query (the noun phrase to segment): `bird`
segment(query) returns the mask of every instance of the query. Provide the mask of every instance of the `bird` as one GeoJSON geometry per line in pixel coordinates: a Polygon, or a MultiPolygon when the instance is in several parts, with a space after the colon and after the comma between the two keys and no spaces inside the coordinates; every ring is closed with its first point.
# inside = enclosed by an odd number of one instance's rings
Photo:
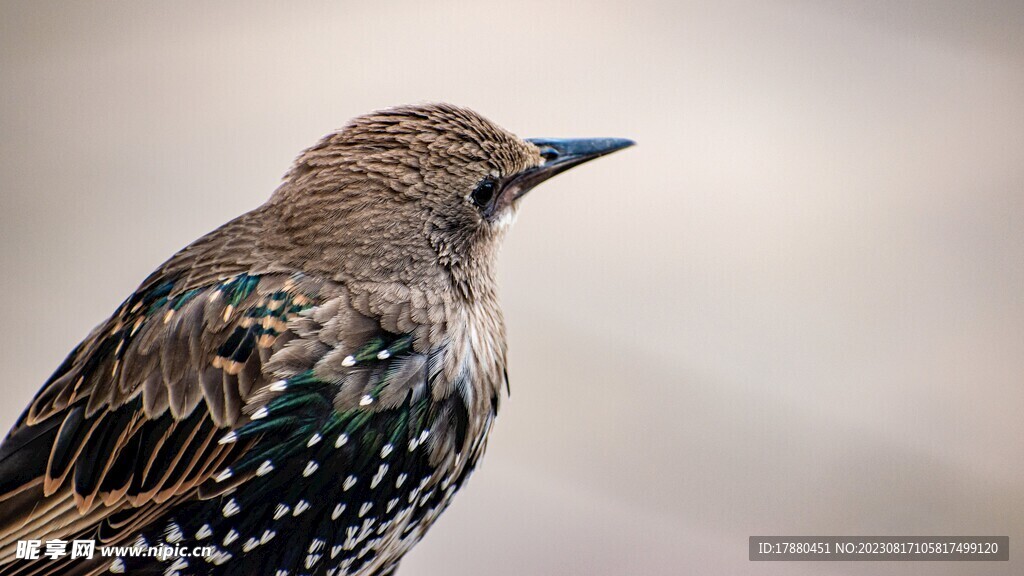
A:
{"type": "Polygon", "coordinates": [[[173,255],[67,356],[26,408],[0,446],[0,575],[91,575],[95,574],[388,576],[394,574],[404,554],[421,539],[468,478],[483,453],[502,398],[508,393],[507,346],[496,278],[496,255],[525,195],[538,184],[574,166],[633,145],[620,138],[522,139],[468,108],[442,103],[398,106],[359,116],[301,153],[265,204],[224,224],[173,255]],[[110,556],[17,558],[18,542],[90,540],[113,551],[110,556]],[[155,546],[186,552],[168,557],[140,557],[131,552],[155,546]]]}

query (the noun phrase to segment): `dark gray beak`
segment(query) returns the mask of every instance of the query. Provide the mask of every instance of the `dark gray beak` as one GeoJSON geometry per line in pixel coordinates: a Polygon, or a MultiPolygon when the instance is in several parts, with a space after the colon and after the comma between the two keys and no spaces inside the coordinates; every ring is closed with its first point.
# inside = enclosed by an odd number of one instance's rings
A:
{"type": "Polygon", "coordinates": [[[633,141],[627,139],[613,138],[562,139],[536,138],[525,140],[538,147],[545,161],[542,165],[527,170],[515,176],[509,183],[505,192],[509,194],[511,200],[521,197],[538,184],[573,167],[588,161],[634,145],[633,141]]]}

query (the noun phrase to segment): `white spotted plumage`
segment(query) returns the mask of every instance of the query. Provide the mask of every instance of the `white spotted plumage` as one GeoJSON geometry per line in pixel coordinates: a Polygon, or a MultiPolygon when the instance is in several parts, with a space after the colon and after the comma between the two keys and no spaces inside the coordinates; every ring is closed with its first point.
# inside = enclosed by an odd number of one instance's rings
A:
{"type": "Polygon", "coordinates": [[[376,488],[383,478],[387,472],[389,468],[389,464],[381,464],[378,469],[378,470],[371,480],[371,484],[370,485],[371,489],[376,488]]]}
{"type": "Polygon", "coordinates": [[[307,464],[302,473],[303,477],[308,477],[312,475],[319,468],[319,464],[315,461],[311,460],[307,462],[307,464]]]}
{"type": "Polygon", "coordinates": [[[277,520],[283,517],[291,511],[291,507],[283,503],[279,503],[276,507],[273,517],[274,520],[277,520]]]}
{"type": "Polygon", "coordinates": [[[232,497],[224,507],[223,506],[222,513],[225,518],[227,518],[236,515],[240,512],[241,508],[237,501],[232,497]]]}
{"type": "Polygon", "coordinates": [[[256,471],[256,476],[264,476],[272,471],[275,468],[270,460],[265,460],[258,468],[256,471]]]}

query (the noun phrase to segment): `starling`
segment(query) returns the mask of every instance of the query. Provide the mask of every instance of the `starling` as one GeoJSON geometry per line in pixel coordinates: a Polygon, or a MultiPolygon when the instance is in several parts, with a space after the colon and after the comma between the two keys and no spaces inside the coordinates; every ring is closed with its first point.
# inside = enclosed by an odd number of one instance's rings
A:
{"type": "Polygon", "coordinates": [[[469,109],[438,104],[395,108],[360,117],[302,153],[267,203],[202,237],[170,258],[67,357],[26,409],[0,447],[0,575],[19,574],[390,575],[464,484],[482,453],[507,380],[504,327],[495,280],[496,251],[525,194],[538,183],[573,166],[633,144],[623,139],[520,139],[469,109]],[[95,540],[96,546],[173,547],[198,553],[160,558],[122,555],[17,559],[18,541],[95,540]]]}

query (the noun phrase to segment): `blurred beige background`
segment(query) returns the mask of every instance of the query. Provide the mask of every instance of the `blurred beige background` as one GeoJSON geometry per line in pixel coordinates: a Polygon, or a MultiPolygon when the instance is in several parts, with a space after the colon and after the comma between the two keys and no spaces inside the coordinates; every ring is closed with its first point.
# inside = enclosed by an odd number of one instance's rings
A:
{"type": "Polygon", "coordinates": [[[630,136],[641,145],[559,177],[530,196],[502,254],[503,297],[510,329],[512,391],[482,467],[448,514],[406,561],[400,575],[841,574],[1022,574],[1024,568],[1024,2],[901,1],[419,2],[322,2],[318,3],[4,2],[0,7],[0,285],[2,392],[0,427],[7,428],[62,357],[158,264],[187,242],[266,199],[297,152],[354,115],[399,103],[444,100],[474,107],[522,136],[630,136]],[[749,563],[746,538],[754,534],[1010,535],[1010,563],[749,563]]]}

